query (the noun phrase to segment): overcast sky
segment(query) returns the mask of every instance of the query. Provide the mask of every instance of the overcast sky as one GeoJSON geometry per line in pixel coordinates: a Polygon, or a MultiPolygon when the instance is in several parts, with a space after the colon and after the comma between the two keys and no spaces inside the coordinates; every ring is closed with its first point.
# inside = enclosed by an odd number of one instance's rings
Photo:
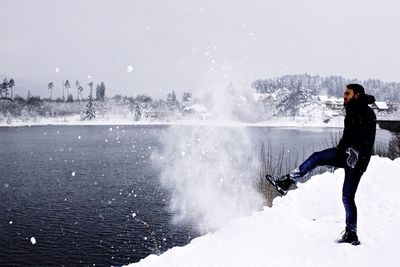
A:
{"type": "Polygon", "coordinates": [[[34,94],[48,95],[47,85],[51,80],[59,87],[64,79],[69,79],[73,86],[78,79],[84,85],[91,80],[97,83],[104,81],[107,87],[106,95],[145,93],[162,97],[174,89],[178,93],[199,89],[211,76],[214,80],[223,76],[225,80],[243,79],[250,82],[255,79],[271,78],[285,74],[310,73],[324,76],[335,75],[358,79],[377,78],[387,81],[400,81],[400,3],[395,0],[250,0],[243,1],[229,0],[208,0],[204,1],[172,0],[1,0],[0,30],[0,75],[37,84],[31,88],[34,94]]]}

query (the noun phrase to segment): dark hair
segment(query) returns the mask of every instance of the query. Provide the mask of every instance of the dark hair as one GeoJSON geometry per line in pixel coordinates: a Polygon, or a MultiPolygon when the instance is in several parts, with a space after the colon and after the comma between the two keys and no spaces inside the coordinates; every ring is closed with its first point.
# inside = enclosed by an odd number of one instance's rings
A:
{"type": "Polygon", "coordinates": [[[354,91],[354,94],[360,93],[361,94],[365,94],[365,90],[364,87],[359,84],[350,84],[346,85],[346,88],[351,89],[354,91]]]}

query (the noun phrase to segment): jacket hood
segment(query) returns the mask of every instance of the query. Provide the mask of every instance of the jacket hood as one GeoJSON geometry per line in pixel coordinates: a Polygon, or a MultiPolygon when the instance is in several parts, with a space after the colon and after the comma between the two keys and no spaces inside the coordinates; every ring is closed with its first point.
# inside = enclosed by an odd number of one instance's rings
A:
{"type": "Polygon", "coordinates": [[[346,111],[355,110],[369,105],[375,102],[375,97],[371,95],[363,94],[358,97],[359,98],[354,98],[348,103],[345,106],[346,111]]]}
{"type": "Polygon", "coordinates": [[[359,101],[363,102],[367,104],[373,104],[375,101],[375,97],[372,95],[365,94],[364,95],[363,94],[359,100],[359,101]]]}
{"type": "Polygon", "coordinates": [[[373,104],[375,101],[375,97],[371,95],[365,94],[363,94],[358,97],[359,98],[354,98],[346,105],[344,106],[353,106],[366,105],[373,104]]]}

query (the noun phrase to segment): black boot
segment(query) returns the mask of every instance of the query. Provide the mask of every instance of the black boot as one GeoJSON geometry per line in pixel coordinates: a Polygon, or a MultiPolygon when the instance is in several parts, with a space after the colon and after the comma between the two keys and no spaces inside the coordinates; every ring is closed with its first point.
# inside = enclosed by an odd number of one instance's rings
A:
{"type": "Polygon", "coordinates": [[[356,232],[351,230],[346,227],[345,233],[343,234],[342,238],[337,241],[339,243],[349,243],[353,245],[359,245],[360,243],[357,236],[356,232]]]}
{"type": "Polygon", "coordinates": [[[289,174],[285,175],[286,176],[281,177],[281,179],[276,181],[276,185],[282,189],[282,190],[287,191],[289,190],[290,186],[294,184],[294,181],[291,179],[289,174]]]}
{"type": "Polygon", "coordinates": [[[289,174],[285,175],[280,177],[268,175],[266,175],[267,180],[278,190],[278,192],[282,194],[283,195],[285,195],[291,186],[295,184],[295,182],[291,179],[289,174]]]}

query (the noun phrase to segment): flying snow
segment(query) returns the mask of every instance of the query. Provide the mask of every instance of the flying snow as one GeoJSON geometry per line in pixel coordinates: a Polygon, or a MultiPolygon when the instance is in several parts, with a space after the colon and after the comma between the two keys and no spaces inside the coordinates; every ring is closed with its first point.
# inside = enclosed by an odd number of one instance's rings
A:
{"type": "Polygon", "coordinates": [[[133,69],[132,65],[128,65],[126,69],[128,73],[130,73],[134,70],[133,69]]]}

